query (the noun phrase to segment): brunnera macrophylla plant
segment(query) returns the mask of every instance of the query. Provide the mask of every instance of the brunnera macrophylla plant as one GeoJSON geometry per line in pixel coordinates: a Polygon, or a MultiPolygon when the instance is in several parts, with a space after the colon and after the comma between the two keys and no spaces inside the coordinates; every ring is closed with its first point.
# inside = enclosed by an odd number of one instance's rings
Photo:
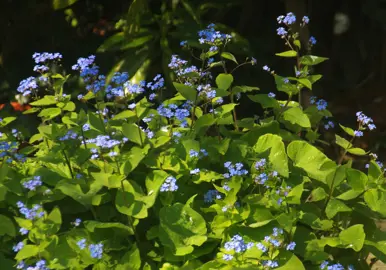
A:
{"type": "Polygon", "coordinates": [[[23,80],[17,90],[32,99],[31,108],[24,114],[36,114],[41,120],[37,133],[28,138],[16,129],[10,129],[9,125],[16,117],[1,118],[0,167],[0,197],[2,205],[0,233],[2,237],[0,258],[2,267],[21,269],[306,269],[371,269],[366,259],[370,252],[379,260],[386,260],[385,235],[376,225],[376,221],[386,217],[384,172],[376,156],[356,146],[354,139],[376,128],[371,118],[360,112],[356,115],[358,126],[353,129],[335,124],[324,100],[313,96],[307,109],[295,101],[303,88],[312,91],[312,86],[323,76],[312,73],[313,67],[327,59],[310,54],[315,38],[304,49],[292,27],[298,23],[302,28],[310,22],[307,16],[298,21],[293,13],[278,17],[277,33],[289,49],[277,55],[295,63],[294,76],[281,76],[268,66],[262,68],[273,76],[278,90],[287,94],[287,100],[278,100],[275,93],[258,94],[259,88],[236,84],[232,71],[245,66],[258,64],[254,57],[241,63],[226,49],[233,36],[217,32],[213,23],[198,33],[198,41],[184,41],[180,44],[192,53],[198,66],[176,55],[172,56],[169,66],[174,72],[176,93],[171,99],[164,99],[166,88],[161,74],[146,82],[133,83],[125,71],[106,77],[101,75],[94,56],[79,59],[72,69],[78,72],[87,90],[75,98],[65,84],[69,77],[60,74],[62,54],[56,53],[37,53],[33,55],[36,65],[34,69],[40,75],[23,80]],[[239,119],[236,112],[241,95],[246,95],[265,110],[264,117],[239,119]],[[341,149],[339,156],[327,156],[324,152],[324,145],[335,145],[341,149]],[[354,157],[370,160],[364,169],[354,157]],[[329,142],[324,135],[335,131],[335,139],[329,142]]]}

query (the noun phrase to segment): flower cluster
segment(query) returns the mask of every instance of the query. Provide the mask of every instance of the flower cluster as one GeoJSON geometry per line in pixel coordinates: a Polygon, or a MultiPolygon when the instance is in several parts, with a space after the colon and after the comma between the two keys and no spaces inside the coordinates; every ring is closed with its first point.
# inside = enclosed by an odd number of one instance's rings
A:
{"type": "MultiPolygon", "coordinates": [[[[252,248],[254,245],[254,243],[252,242],[245,243],[244,239],[239,235],[234,235],[231,239],[231,240],[225,243],[224,246],[225,250],[228,251],[233,251],[237,254],[240,254],[244,252],[248,249],[252,248]]],[[[224,260],[229,261],[233,259],[233,255],[228,254],[224,254],[223,257],[224,260]]]]}
{"type": "Polygon", "coordinates": [[[71,69],[80,71],[80,76],[86,81],[84,82],[88,82],[90,81],[98,75],[99,71],[99,67],[94,64],[95,59],[95,55],[92,55],[87,58],[82,57],[77,60],[77,64],[73,65],[71,69]]]}
{"type": "MultiPolygon", "coordinates": [[[[97,243],[99,244],[90,244],[88,247],[90,254],[92,258],[101,259],[103,255],[103,244],[101,243],[97,243]]],[[[87,240],[83,238],[84,239],[81,239],[76,243],[79,248],[80,249],[82,250],[86,248],[87,246],[87,240]]]]}
{"type": "Polygon", "coordinates": [[[18,149],[18,144],[15,142],[0,142],[0,158],[3,158],[5,162],[10,163],[14,160],[14,161],[19,162],[25,162],[26,158],[23,154],[21,154],[17,153],[18,149]]]}
{"type": "Polygon", "coordinates": [[[78,134],[75,132],[71,130],[69,130],[65,135],[59,138],[59,141],[65,141],[71,139],[76,139],[78,138],[78,134]]]}
{"type": "Polygon", "coordinates": [[[213,52],[218,50],[218,46],[219,46],[230,41],[232,37],[231,35],[227,34],[223,34],[213,28],[216,26],[213,24],[211,24],[207,26],[207,28],[198,32],[199,39],[199,43],[202,44],[207,44],[211,46],[209,50],[209,51],[213,52]]]}
{"type": "Polygon", "coordinates": [[[138,84],[133,83],[129,81],[128,81],[124,83],[124,86],[128,93],[133,94],[141,94],[146,91],[145,90],[144,88],[146,84],[146,82],[142,81],[138,84]]]}
{"type": "MultiPolygon", "coordinates": [[[[323,270],[346,270],[346,269],[342,264],[338,263],[334,264],[330,264],[330,262],[328,261],[323,261],[321,265],[320,264],[320,269],[323,270]]],[[[351,265],[347,267],[347,270],[352,270],[356,269],[351,265]]]]}
{"type": "Polygon", "coordinates": [[[39,176],[34,176],[32,180],[27,181],[23,183],[23,187],[30,190],[31,191],[35,191],[37,187],[38,187],[42,185],[41,177],[39,176]]]}
{"type": "Polygon", "coordinates": [[[106,96],[109,100],[110,99],[114,97],[124,97],[125,95],[123,84],[129,79],[129,76],[127,72],[116,72],[113,76],[111,80],[111,84],[113,85],[108,85],[106,88],[106,96]]]}
{"type": "Polygon", "coordinates": [[[357,119],[358,124],[359,122],[360,128],[366,129],[367,127],[369,130],[373,130],[377,128],[376,127],[373,122],[373,119],[369,117],[364,114],[362,114],[364,113],[360,111],[356,113],[357,119]]]}
{"type": "Polygon", "coordinates": [[[183,82],[185,84],[191,86],[199,82],[204,81],[207,79],[211,79],[212,77],[210,72],[206,71],[205,72],[193,65],[189,66],[187,61],[185,60],[180,59],[178,55],[172,55],[171,61],[168,65],[170,69],[174,71],[179,78],[179,80],[183,82]],[[192,74],[198,75],[196,76],[192,76],[192,74]]]}
{"type": "Polygon", "coordinates": [[[110,149],[117,145],[119,145],[121,142],[117,140],[109,138],[111,137],[107,135],[99,135],[95,138],[89,139],[85,142],[89,143],[93,143],[97,146],[103,149],[110,149]]]}
{"type": "Polygon", "coordinates": [[[177,184],[176,183],[176,178],[172,177],[174,176],[168,176],[165,181],[162,185],[160,189],[161,192],[169,192],[167,191],[173,192],[177,190],[178,188],[177,184]]]}
{"type": "Polygon", "coordinates": [[[318,110],[321,111],[326,109],[328,104],[327,103],[324,99],[321,99],[317,100],[317,97],[313,96],[311,96],[310,99],[310,104],[315,104],[318,110]]]}
{"type": "Polygon", "coordinates": [[[35,266],[28,266],[28,268],[24,262],[25,261],[21,261],[17,264],[16,269],[34,270],[49,270],[49,269],[46,265],[46,261],[44,260],[40,260],[36,262],[35,266]]]}
{"type": "Polygon", "coordinates": [[[162,103],[157,109],[159,115],[170,119],[174,117],[179,121],[181,122],[181,127],[185,127],[187,126],[187,122],[186,118],[189,117],[190,113],[191,106],[190,103],[186,102],[180,107],[179,107],[175,104],[163,105],[162,103]]]}
{"type": "Polygon", "coordinates": [[[222,197],[219,191],[215,190],[209,190],[205,193],[204,198],[204,202],[207,203],[211,203],[216,199],[218,200],[222,198],[222,197]]]}
{"type": "Polygon", "coordinates": [[[238,176],[247,175],[248,173],[248,171],[242,168],[245,166],[241,163],[231,164],[233,163],[229,161],[224,163],[224,167],[228,170],[228,173],[226,173],[223,175],[225,178],[229,178],[233,176],[238,176]]]}
{"type": "Polygon", "coordinates": [[[19,201],[17,203],[17,207],[19,208],[19,212],[22,214],[23,214],[26,219],[33,220],[43,217],[45,213],[41,206],[39,205],[34,205],[30,210],[29,208],[25,206],[25,204],[19,201]]]}
{"type": "Polygon", "coordinates": [[[51,62],[59,61],[62,59],[62,55],[59,53],[51,53],[46,52],[42,53],[34,53],[32,57],[37,65],[36,64],[33,70],[40,73],[44,73],[48,71],[49,69],[48,64],[51,62]]]}
{"type": "Polygon", "coordinates": [[[330,120],[328,121],[327,122],[324,126],[325,129],[328,130],[331,128],[334,128],[335,126],[335,124],[331,121],[330,120]]]}
{"type": "Polygon", "coordinates": [[[199,159],[203,157],[208,156],[208,152],[204,149],[200,149],[199,152],[196,151],[192,149],[189,152],[189,156],[192,158],[197,158],[199,159]]]}
{"type": "Polygon", "coordinates": [[[197,87],[197,91],[198,91],[200,96],[203,96],[210,100],[216,97],[216,90],[212,89],[211,85],[209,84],[205,84],[207,85],[200,85],[197,87]]]}
{"type": "Polygon", "coordinates": [[[20,82],[18,87],[17,90],[18,92],[23,94],[23,96],[27,96],[31,94],[32,92],[37,90],[38,89],[38,85],[35,77],[28,77],[20,82]]]}

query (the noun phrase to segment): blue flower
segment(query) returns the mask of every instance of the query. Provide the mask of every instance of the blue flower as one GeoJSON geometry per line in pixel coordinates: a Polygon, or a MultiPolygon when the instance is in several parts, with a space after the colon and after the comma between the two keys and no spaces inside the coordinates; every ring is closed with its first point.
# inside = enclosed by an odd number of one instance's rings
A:
{"type": "Polygon", "coordinates": [[[24,247],[24,243],[22,242],[20,242],[14,246],[12,247],[14,248],[12,248],[14,252],[18,252],[19,251],[24,247]]]}
{"type": "Polygon", "coordinates": [[[233,258],[233,256],[229,254],[224,254],[223,256],[223,260],[228,261],[232,260],[233,258]]]}
{"type": "Polygon", "coordinates": [[[270,68],[266,65],[264,65],[263,68],[263,70],[269,72],[270,70],[270,68]]]}
{"type": "Polygon", "coordinates": [[[73,224],[74,224],[75,227],[78,227],[80,225],[81,221],[81,219],[77,218],[76,218],[73,224]]]}
{"type": "Polygon", "coordinates": [[[181,47],[183,47],[187,45],[187,41],[185,40],[186,41],[181,41],[180,44],[181,47]]]}
{"type": "Polygon", "coordinates": [[[296,21],[296,16],[291,12],[290,12],[284,17],[283,22],[285,24],[290,25],[295,23],[296,21]]]}
{"type": "Polygon", "coordinates": [[[264,158],[259,160],[255,163],[255,167],[257,170],[261,169],[266,166],[266,159],[264,158]]]}
{"type": "Polygon", "coordinates": [[[191,170],[190,173],[191,175],[195,175],[200,173],[200,169],[198,168],[191,170]]]}
{"type": "Polygon", "coordinates": [[[308,24],[309,22],[309,17],[307,16],[303,16],[302,21],[304,24],[308,24]]]}
{"type": "Polygon", "coordinates": [[[41,186],[42,184],[41,177],[39,176],[34,176],[33,180],[29,180],[29,181],[23,183],[23,187],[32,191],[35,191],[37,187],[41,186]]]}
{"type": "Polygon", "coordinates": [[[277,30],[277,35],[282,36],[286,36],[288,33],[283,27],[279,27],[277,30]]]}
{"type": "Polygon", "coordinates": [[[32,93],[32,91],[36,90],[38,87],[35,77],[29,77],[21,81],[17,89],[17,91],[23,94],[23,96],[26,96],[32,93]]]}
{"type": "Polygon", "coordinates": [[[292,242],[287,245],[286,250],[290,250],[288,251],[292,250],[291,251],[295,249],[296,243],[294,242],[292,242]]]}
{"type": "Polygon", "coordinates": [[[362,137],[363,136],[363,132],[361,131],[355,130],[354,132],[354,136],[357,137],[362,137]]]}
{"type": "Polygon", "coordinates": [[[229,161],[224,163],[224,167],[228,169],[228,173],[224,174],[225,179],[226,178],[229,178],[233,176],[238,176],[247,175],[248,173],[248,171],[244,169],[243,168],[243,164],[241,163],[237,163],[234,165],[229,161]]]}
{"type": "Polygon", "coordinates": [[[90,254],[92,258],[94,258],[101,259],[103,254],[103,244],[101,243],[97,244],[90,244],[89,247],[90,254]]]}
{"type": "Polygon", "coordinates": [[[25,235],[29,233],[29,230],[28,230],[24,228],[20,228],[19,231],[21,234],[21,235],[25,235]]]}
{"type": "Polygon", "coordinates": [[[82,239],[77,242],[77,246],[82,250],[86,248],[86,239],[82,238],[84,239],[82,239]]]}
{"type": "Polygon", "coordinates": [[[253,57],[251,59],[251,63],[252,65],[256,65],[257,64],[257,60],[253,57]]]}
{"type": "Polygon", "coordinates": [[[160,191],[163,192],[169,192],[167,191],[173,192],[177,190],[178,188],[178,186],[176,184],[176,178],[172,177],[174,176],[168,176],[165,181],[161,186],[160,191]]]}
{"type": "Polygon", "coordinates": [[[276,96],[274,93],[270,92],[269,94],[268,92],[268,97],[273,98],[277,97],[276,96]]]}
{"type": "Polygon", "coordinates": [[[321,99],[317,101],[316,104],[317,108],[319,111],[324,110],[327,108],[327,102],[325,100],[321,99]]]}
{"type": "Polygon", "coordinates": [[[215,199],[219,199],[218,200],[222,198],[220,193],[216,190],[209,190],[205,193],[204,198],[204,202],[207,203],[212,203],[215,199]]]}
{"type": "Polygon", "coordinates": [[[309,40],[309,42],[311,45],[315,45],[317,43],[317,39],[316,41],[315,37],[311,36],[309,40]]]}
{"type": "Polygon", "coordinates": [[[267,260],[268,261],[263,261],[263,265],[269,268],[274,268],[279,266],[279,265],[277,261],[267,260]]]}
{"type": "Polygon", "coordinates": [[[256,247],[264,253],[268,251],[268,249],[265,245],[261,243],[257,243],[256,246],[256,247]]]}

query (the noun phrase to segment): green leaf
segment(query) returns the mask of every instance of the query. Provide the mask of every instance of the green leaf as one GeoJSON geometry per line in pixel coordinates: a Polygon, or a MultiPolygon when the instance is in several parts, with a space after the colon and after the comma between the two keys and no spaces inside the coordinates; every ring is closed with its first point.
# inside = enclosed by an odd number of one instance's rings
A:
{"type": "Polygon", "coordinates": [[[40,108],[36,107],[32,107],[32,108],[27,110],[22,113],[24,114],[32,114],[41,110],[40,108]]]}
{"type": "Polygon", "coordinates": [[[140,270],[141,268],[141,259],[139,250],[136,243],[134,243],[130,250],[127,252],[125,254],[122,258],[121,260],[121,264],[120,264],[114,269],[119,270],[124,270],[128,269],[135,270],[140,270]]]}
{"type": "Polygon", "coordinates": [[[96,130],[100,131],[102,133],[104,132],[105,128],[104,124],[103,119],[99,118],[101,117],[92,112],[91,111],[88,115],[90,126],[96,130]]]}
{"type": "Polygon", "coordinates": [[[260,90],[258,87],[248,86],[236,86],[232,88],[232,94],[243,93],[244,93],[260,90]]]}
{"type": "Polygon", "coordinates": [[[305,128],[309,128],[312,126],[308,117],[300,108],[296,107],[293,107],[283,112],[282,116],[284,119],[284,120],[288,121],[292,124],[295,124],[305,128]]]}
{"type": "Polygon", "coordinates": [[[364,199],[368,207],[372,210],[379,213],[385,217],[386,217],[386,192],[374,189],[368,189],[364,194],[364,199]]]}
{"type": "Polygon", "coordinates": [[[336,144],[340,146],[344,149],[348,149],[352,147],[352,144],[350,142],[336,134],[335,135],[335,140],[336,144]]]}
{"type": "Polygon", "coordinates": [[[347,168],[346,171],[347,181],[350,186],[353,190],[360,191],[364,191],[366,187],[368,180],[367,175],[362,172],[358,170],[350,168],[347,168]]]}
{"type": "Polygon", "coordinates": [[[125,180],[127,181],[122,182],[122,188],[118,190],[115,201],[116,208],[120,213],[140,219],[145,218],[148,216],[147,208],[145,203],[141,200],[144,196],[138,188],[136,190],[134,185],[129,181],[125,180]]]}
{"type": "Polygon", "coordinates": [[[336,164],[325,156],[322,152],[313,146],[306,142],[302,141],[293,141],[288,145],[287,150],[288,155],[293,162],[295,166],[302,168],[308,175],[310,177],[326,183],[327,175],[331,173],[336,168],[336,164]]]}
{"type": "Polygon", "coordinates": [[[362,224],[358,224],[352,226],[347,229],[340,232],[339,237],[342,242],[342,244],[344,244],[352,248],[354,251],[358,252],[362,249],[365,239],[365,235],[366,237],[362,224]]]}
{"type": "Polygon", "coordinates": [[[198,97],[198,91],[195,89],[187,85],[179,83],[173,82],[174,87],[175,87],[180,94],[188,100],[195,102],[198,97]]]}
{"type": "Polygon", "coordinates": [[[62,223],[62,219],[60,209],[57,207],[55,207],[47,217],[46,222],[48,223],[49,227],[46,231],[47,234],[52,235],[58,232],[60,229],[62,223]]]}
{"type": "Polygon", "coordinates": [[[282,53],[278,53],[274,54],[277,56],[284,57],[296,57],[298,55],[296,51],[292,50],[288,50],[290,51],[280,52],[282,53]]]}
{"type": "Polygon", "coordinates": [[[260,103],[264,109],[269,108],[279,108],[280,106],[277,100],[268,96],[267,94],[258,94],[256,95],[248,95],[248,98],[252,100],[254,102],[260,103]]]}
{"type": "Polygon", "coordinates": [[[115,222],[109,222],[89,221],[84,221],[83,223],[85,227],[88,231],[93,232],[97,229],[109,229],[114,230],[123,234],[133,235],[134,234],[132,228],[121,223],[115,222]]]}
{"type": "Polygon", "coordinates": [[[146,135],[136,124],[132,123],[124,123],[122,126],[122,131],[125,137],[126,137],[131,141],[141,146],[146,138],[146,135]]]}
{"type": "Polygon", "coordinates": [[[32,245],[25,245],[17,254],[15,258],[15,259],[19,261],[22,260],[36,256],[39,252],[39,250],[38,246],[32,245]]]}
{"type": "Polygon", "coordinates": [[[179,203],[174,204],[174,205],[162,208],[159,213],[160,221],[160,226],[159,237],[163,245],[172,249],[173,253],[177,256],[183,256],[192,253],[194,249],[193,246],[201,246],[207,239],[206,235],[207,231],[206,224],[204,218],[189,206],[179,203]]]}
{"type": "Polygon", "coordinates": [[[323,188],[319,187],[317,188],[312,190],[312,191],[308,199],[306,200],[309,202],[313,202],[320,201],[326,198],[327,196],[327,194],[323,188]]]}
{"type": "Polygon", "coordinates": [[[343,165],[337,165],[339,166],[335,168],[337,169],[332,171],[327,175],[326,182],[326,183],[330,189],[330,190],[335,188],[341,184],[346,178],[346,170],[348,166],[347,164],[343,165]]]}
{"type": "Polygon", "coordinates": [[[331,198],[328,203],[326,207],[326,215],[328,219],[332,219],[337,213],[342,212],[351,212],[352,210],[342,202],[334,198],[331,198]]]}
{"type": "Polygon", "coordinates": [[[342,126],[344,125],[339,124],[339,125],[346,133],[347,134],[353,137],[354,137],[354,130],[348,127],[342,126]]]}
{"type": "Polygon", "coordinates": [[[2,236],[7,234],[8,235],[14,237],[16,234],[16,232],[14,224],[11,219],[6,216],[2,215],[0,215],[0,235],[2,236]]]}
{"type": "Polygon", "coordinates": [[[56,96],[49,95],[45,95],[43,98],[38,100],[34,102],[31,102],[30,105],[35,106],[45,106],[57,104],[58,102],[55,97],[56,96]]]}
{"type": "Polygon", "coordinates": [[[52,5],[54,10],[56,10],[66,8],[72,5],[78,1],[79,0],[52,0],[52,5]]]}
{"type": "Polygon", "coordinates": [[[280,252],[280,254],[277,258],[279,261],[279,265],[282,265],[279,267],[274,269],[279,270],[304,270],[306,269],[299,258],[294,254],[292,252],[284,251],[285,252],[280,252]]]}
{"type": "Polygon", "coordinates": [[[278,91],[284,92],[288,94],[289,95],[294,95],[298,93],[299,91],[299,89],[293,84],[289,82],[286,82],[286,78],[275,74],[274,77],[276,86],[278,91]]]}
{"type": "Polygon", "coordinates": [[[298,81],[300,83],[309,89],[312,90],[312,85],[311,81],[310,81],[306,78],[299,78],[298,81]]]}
{"type": "Polygon", "coordinates": [[[270,163],[272,164],[272,168],[276,171],[281,175],[285,177],[289,177],[288,162],[287,156],[284,144],[281,137],[277,135],[271,134],[265,134],[259,138],[253,149],[257,153],[262,153],[268,150],[270,150],[268,158],[270,163]]]}
{"type": "Polygon", "coordinates": [[[228,52],[223,52],[222,54],[221,52],[221,57],[232,61],[237,64],[238,64],[238,63],[234,55],[228,52]]]}
{"type": "Polygon", "coordinates": [[[311,55],[305,55],[300,58],[300,63],[303,65],[316,65],[325,61],[329,59],[328,58],[315,56],[311,55]]]}
{"type": "Polygon", "coordinates": [[[211,126],[212,125],[216,122],[216,120],[213,116],[212,114],[205,114],[203,115],[197,119],[196,123],[195,121],[194,129],[196,133],[199,133],[202,128],[211,126]]]}
{"type": "Polygon", "coordinates": [[[136,115],[133,111],[129,110],[124,110],[126,111],[123,111],[115,115],[112,119],[113,120],[118,120],[131,118],[135,118],[136,116],[136,115]]]}
{"type": "Polygon", "coordinates": [[[48,109],[43,109],[38,115],[39,117],[43,117],[45,120],[49,120],[52,119],[57,116],[61,114],[61,109],[59,108],[46,108],[48,109]]]}
{"type": "Polygon", "coordinates": [[[361,148],[349,148],[351,149],[347,149],[347,152],[354,155],[363,156],[367,154],[367,152],[361,148]]]}
{"type": "Polygon", "coordinates": [[[143,148],[137,147],[136,146],[132,147],[128,153],[121,156],[127,161],[122,165],[124,174],[127,175],[134,170],[148,153],[150,147],[151,146],[147,145],[143,148]]]}
{"type": "Polygon", "coordinates": [[[219,88],[223,90],[228,90],[233,82],[233,76],[230,74],[220,73],[216,78],[216,83],[218,87],[219,88]]]}

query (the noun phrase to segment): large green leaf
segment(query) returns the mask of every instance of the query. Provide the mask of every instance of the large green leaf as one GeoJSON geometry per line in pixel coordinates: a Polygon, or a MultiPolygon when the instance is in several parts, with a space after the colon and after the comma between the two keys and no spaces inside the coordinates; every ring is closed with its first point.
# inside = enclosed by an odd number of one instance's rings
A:
{"type": "Polygon", "coordinates": [[[122,188],[117,191],[115,202],[116,207],[119,212],[129,216],[132,216],[139,219],[146,218],[148,214],[146,205],[142,198],[145,196],[137,185],[129,181],[123,181],[122,184],[122,188]]]}
{"type": "Polygon", "coordinates": [[[362,172],[358,170],[350,168],[347,168],[346,171],[347,180],[352,189],[358,191],[364,191],[366,187],[368,180],[367,176],[362,172]]]}
{"type": "Polygon", "coordinates": [[[124,123],[122,126],[122,131],[125,136],[126,137],[131,141],[139,145],[141,145],[143,144],[146,137],[146,135],[136,124],[132,123],[124,123]]]}
{"type": "Polygon", "coordinates": [[[326,214],[327,218],[331,219],[334,218],[337,213],[342,212],[351,212],[352,210],[342,202],[337,199],[333,198],[331,198],[328,203],[326,209],[326,214]]]}
{"type": "Polygon", "coordinates": [[[326,179],[327,175],[333,171],[336,167],[336,163],[329,159],[319,150],[313,146],[306,142],[302,141],[293,141],[288,145],[287,150],[288,155],[293,162],[295,166],[302,168],[303,170],[307,172],[308,176],[315,179],[326,183],[326,179]]]}
{"type": "Polygon", "coordinates": [[[364,231],[363,224],[358,224],[350,227],[340,232],[339,237],[342,243],[342,244],[346,245],[354,250],[354,251],[359,252],[362,248],[365,240],[365,236],[366,236],[364,231]]]}
{"type": "Polygon", "coordinates": [[[219,89],[226,90],[228,90],[233,82],[233,76],[230,74],[221,73],[223,74],[219,74],[216,78],[216,83],[219,89]]]}
{"type": "Polygon", "coordinates": [[[315,56],[311,55],[305,55],[300,58],[300,63],[304,65],[316,65],[325,61],[329,59],[328,58],[315,56]]]}
{"type": "Polygon", "coordinates": [[[2,215],[0,215],[0,235],[2,236],[6,234],[13,237],[16,235],[16,232],[14,224],[11,219],[6,216],[2,215]]]}
{"type": "Polygon", "coordinates": [[[131,227],[121,224],[123,223],[113,222],[108,222],[90,221],[84,221],[83,223],[86,229],[91,232],[96,232],[94,231],[99,229],[106,230],[112,230],[117,232],[123,234],[133,235],[134,233],[131,227]]]}
{"type": "Polygon", "coordinates": [[[305,270],[305,268],[302,263],[300,259],[294,254],[293,253],[288,251],[283,251],[285,252],[280,252],[280,254],[278,257],[279,263],[279,267],[274,269],[281,270],[305,270]]]}
{"type": "Polygon", "coordinates": [[[207,239],[206,235],[207,231],[206,224],[204,218],[189,206],[177,203],[171,206],[165,207],[160,210],[160,224],[159,237],[163,245],[171,248],[176,256],[183,256],[192,253],[194,249],[194,246],[201,246],[207,239]]]}
{"type": "Polygon", "coordinates": [[[173,84],[174,86],[180,94],[188,100],[195,102],[198,97],[198,93],[196,89],[195,89],[190,86],[180,83],[178,83],[174,82],[173,84]]]}
{"type": "Polygon", "coordinates": [[[370,209],[383,215],[383,217],[386,217],[386,192],[384,191],[379,190],[375,189],[368,189],[364,194],[364,199],[367,205],[370,209]]]}
{"type": "Polygon", "coordinates": [[[305,128],[309,128],[312,126],[308,117],[300,108],[296,107],[293,107],[289,109],[284,111],[284,112],[282,115],[284,120],[289,121],[290,123],[298,125],[305,128]]]}
{"type": "Polygon", "coordinates": [[[268,157],[273,169],[277,171],[281,175],[285,177],[289,177],[288,162],[287,156],[284,144],[281,137],[277,135],[271,134],[265,134],[259,138],[253,149],[257,153],[262,153],[268,150],[270,150],[268,157]]]}
{"type": "Polygon", "coordinates": [[[280,52],[282,53],[278,53],[274,54],[277,56],[284,57],[295,57],[299,54],[297,52],[293,50],[288,50],[290,51],[280,52]]]}

